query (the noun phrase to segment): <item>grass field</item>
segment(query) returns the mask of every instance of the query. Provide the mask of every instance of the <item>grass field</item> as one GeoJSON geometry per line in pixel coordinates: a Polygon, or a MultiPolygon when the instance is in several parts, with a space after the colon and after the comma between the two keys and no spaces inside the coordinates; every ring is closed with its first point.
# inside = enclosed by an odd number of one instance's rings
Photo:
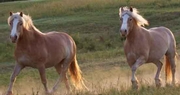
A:
{"type": "MultiPolygon", "coordinates": [[[[139,90],[135,91],[131,89],[131,81],[130,83],[131,75],[131,71],[125,59],[123,51],[123,39],[119,33],[119,29],[120,25],[118,12],[120,6],[133,6],[139,9],[141,15],[142,15],[149,21],[150,25],[145,28],[148,28],[158,26],[165,26],[172,30],[175,36],[177,43],[177,51],[180,52],[180,22],[180,0],[44,0],[31,0],[29,1],[22,1],[14,2],[0,3],[0,72],[0,95],[4,95],[9,83],[9,78],[13,70],[14,65],[15,61],[13,57],[14,45],[9,40],[9,35],[10,31],[9,27],[7,23],[7,19],[10,11],[14,12],[21,11],[31,16],[36,27],[43,32],[54,31],[54,30],[66,32],[73,37],[77,45],[77,53],[78,61],[83,73],[83,75],[87,81],[84,83],[89,87],[90,91],[77,92],[73,92],[72,95],[141,95],[180,95],[180,87],[165,87],[163,83],[163,88],[156,88],[154,82],[154,76],[156,71],[156,67],[152,64],[146,64],[139,68],[137,72],[137,76],[140,82],[141,86],[139,90]]],[[[25,68],[20,74],[17,78],[14,88],[15,95],[43,95],[43,89],[37,69],[25,68]]],[[[57,79],[58,75],[53,68],[47,69],[48,88],[51,88],[57,79]]],[[[64,95],[65,91],[64,84],[61,84],[57,92],[57,95],[64,95]]],[[[179,79],[180,77],[178,74],[180,71],[178,63],[177,64],[177,79],[179,79]]],[[[164,70],[163,68],[161,77],[164,81],[164,70]]]]}

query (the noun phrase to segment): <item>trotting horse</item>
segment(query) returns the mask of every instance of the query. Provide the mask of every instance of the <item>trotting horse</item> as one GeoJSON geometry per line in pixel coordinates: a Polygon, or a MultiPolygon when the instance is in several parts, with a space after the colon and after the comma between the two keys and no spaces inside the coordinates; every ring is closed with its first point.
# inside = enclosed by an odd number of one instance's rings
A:
{"type": "Polygon", "coordinates": [[[174,86],[175,82],[175,71],[176,66],[175,62],[176,54],[176,42],[174,36],[170,30],[168,28],[164,27],[156,27],[148,29],[147,29],[142,26],[147,25],[148,25],[148,21],[138,14],[138,12],[136,8],[128,7],[121,7],[119,10],[119,14],[121,22],[120,21],[121,25],[120,32],[121,30],[121,35],[126,37],[126,39],[124,45],[124,50],[126,57],[128,63],[131,68],[132,72],[132,76],[131,80],[132,84],[132,87],[137,89],[138,87],[138,81],[135,75],[135,73],[138,67],[145,63],[154,63],[157,67],[157,71],[155,77],[155,82],[157,87],[161,87],[161,81],[159,76],[161,71],[162,65],[163,65],[160,59],[165,55],[166,62],[165,67],[165,69],[166,83],[171,82],[174,86]]]}
{"type": "Polygon", "coordinates": [[[67,72],[69,68],[71,79],[72,77],[72,82],[77,89],[79,89],[85,87],[82,76],[81,75],[81,71],[78,65],[76,58],[76,45],[74,41],[68,34],[61,32],[55,32],[43,33],[38,30],[33,24],[31,17],[20,12],[14,13],[10,12],[10,15],[8,19],[8,23],[10,27],[11,31],[10,36],[11,41],[16,44],[14,55],[17,63],[16,64],[13,72],[11,76],[9,87],[6,95],[13,95],[12,91],[13,85],[17,75],[19,74],[22,69],[28,66],[30,67],[37,68],[39,72],[43,86],[47,95],[51,94],[57,89],[59,82],[64,81],[65,84],[68,91],[70,90],[69,81],[68,83],[67,76],[67,72]],[[59,75],[59,78],[51,91],[48,90],[46,78],[45,69],[54,66],[59,75]]]}

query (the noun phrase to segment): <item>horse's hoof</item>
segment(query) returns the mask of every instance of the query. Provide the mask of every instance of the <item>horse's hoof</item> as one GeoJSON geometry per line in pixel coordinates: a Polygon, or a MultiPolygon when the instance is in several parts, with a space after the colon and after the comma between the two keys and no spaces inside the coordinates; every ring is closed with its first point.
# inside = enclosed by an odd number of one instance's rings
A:
{"type": "Polygon", "coordinates": [[[176,87],[180,85],[177,83],[173,83],[169,84],[171,83],[166,83],[166,85],[164,86],[169,87],[176,87]]]}
{"type": "Polygon", "coordinates": [[[156,82],[156,86],[157,88],[161,87],[162,84],[160,83],[157,84],[156,82]]]}
{"type": "Polygon", "coordinates": [[[48,91],[47,90],[46,95],[54,95],[53,91],[48,91]]]}
{"type": "Polygon", "coordinates": [[[178,82],[174,81],[172,81],[172,86],[177,87],[179,85],[178,82]]]}
{"type": "Polygon", "coordinates": [[[13,95],[12,91],[9,91],[5,94],[8,95],[13,95]]]}
{"type": "Polygon", "coordinates": [[[132,89],[138,90],[139,86],[138,87],[138,82],[136,81],[132,81],[132,89]]]}
{"type": "Polygon", "coordinates": [[[156,85],[156,87],[161,87],[162,84],[160,79],[156,79],[155,81],[156,85]]]}
{"type": "Polygon", "coordinates": [[[137,85],[132,85],[132,89],[137,90],[139,89],[139,86],[137,85]]]}

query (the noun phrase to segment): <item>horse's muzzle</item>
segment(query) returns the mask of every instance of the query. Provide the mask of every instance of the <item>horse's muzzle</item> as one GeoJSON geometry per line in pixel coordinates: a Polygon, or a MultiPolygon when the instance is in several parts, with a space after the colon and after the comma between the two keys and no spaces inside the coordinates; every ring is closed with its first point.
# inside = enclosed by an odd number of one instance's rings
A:
{"type": "Polygon", "coordinates": [[[16,34],[15,36],[10,36],[10,40],[11,38],[12,43],[16,43],[17,39],[17,38],[16,34]]]}
{"type": "Polygon", "coordinates": [[[127,31],[121,31],[120,33],[122,37],[126,37],[127,33],[127,31]]]}
{"type": "Polygon", "coordinates": [[[125,37],[126,35],[126,33],[120,33],[122,37],[125,37]]]}

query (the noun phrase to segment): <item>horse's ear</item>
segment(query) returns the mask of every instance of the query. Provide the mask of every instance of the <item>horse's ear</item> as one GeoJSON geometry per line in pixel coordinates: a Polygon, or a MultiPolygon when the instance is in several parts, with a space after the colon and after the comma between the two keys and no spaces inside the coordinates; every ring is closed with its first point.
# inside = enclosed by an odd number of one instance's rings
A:
{"type": "Polygon", "coordinates": [[[130,10],[132,13],[133,11],[133,9],[131,5],[130,10]]]}
{"type": "Polygon", "coordinates": [[[23,12],[20,12],[20,16],[23,17],[23,12]]]}
{"type": "Polygon", "coordinates": [[[120,11],[123,12],[124,10],[123,6],[122,8],[121,6],[120,11]]]}
{"type": "Polygon", "coordinates": [[[123,7],[120,7],[119,10],[119,16],[121,16],[121,14],[124,10],[123,7]]]}
{"type": "Polygon", "coordinates": [[[121,6],[119,9],[119,16],[121,13],[121,6]]]}
{"type": "Polygon", "coordinates": [[[11,17],[13,13],[12,12],[8,13],[10,14],[11,17]]]}

